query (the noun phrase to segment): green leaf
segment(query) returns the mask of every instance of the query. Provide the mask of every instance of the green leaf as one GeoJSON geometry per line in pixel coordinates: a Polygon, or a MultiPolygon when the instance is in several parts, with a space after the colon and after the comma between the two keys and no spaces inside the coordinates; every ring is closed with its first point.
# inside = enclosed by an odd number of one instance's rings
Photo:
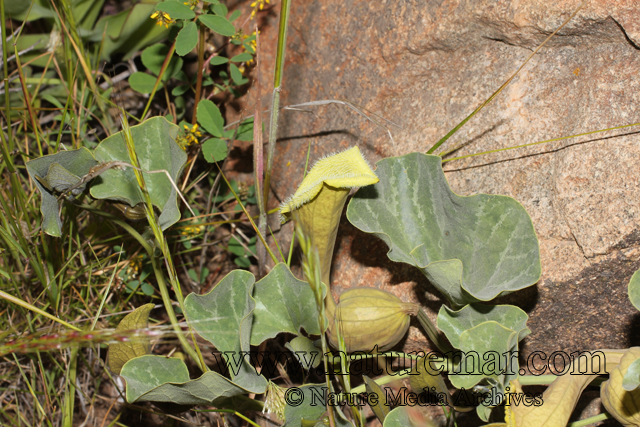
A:
{"type": "Polygon", "coordinates": [[[285,344],[285,347],[291,351],[294,354],[298,361],[305,370],[309,370],[318,367],[323,360],[321,349],[315,346],[313,342],[309,338],[302,336],[298,336],[290,342],[285,344]]]}
{"type": "Polygon", "coordinates": [[[205,339],[213,343],[227,361],[232,364],[230,373],[236,384],[255,393],[263,393],[267,384],[265,378],[258,375],[253,367],[249,364],[247,355],[250,349],[250,341],[252,320],[255,303],[251,296],[255,279],[251,273],[243,270],[234,270],[226,276],[208,293],[204,295],[189,294],[184,303],[186,313],[195,330],[205,339]]]}
{"type": "Polygon", "coordinates": [[[628,296],[633,306],[638,310],[640,310],[640,270],[637,270],[633,275],[628,285],[628,296]]]}
{"type": "MultiPolygon", "coordinates": [[[[141,59],[147,69],[157,76],[159,75],[163,64],[169,52],[169,47],[161,43],[159,43],[148,47],[142,52],[141,59]]],[[[166,81],[170,78],[175,76],[182,70],[183,64],[183,60],[178,57],[172,57],[163,75],[162,81],[166,81]]]]}
{"type": "Polygon", "coordinates": [[[327,409],[324,400],[324,391],[326,388],[326,384],[309,384],[297,388],[294,392],[288,391],[287,396],[287,403],[285,407],[285,416],[286,422],[283,427],[300,427],[303,420],[313,421],[319,419],[327,409]],[[300,402],[298,406],[289,405],[295,402],[300,402]]]}
{"type": "MultiPolygon", "coordinates": [[[[153,91],[157,78],[149,74],[142,72],[134,72],[129,78],[129,83],[132,89],[140,93],[145,94],[149,94],[153,91]]],[[[164,85],[160,82],[157,88],[160,88],[164,85]]]]}
{"type": "Polygon", "coordinates": [[[450,342],[455,348],[460,349],[460,337],[463,332],[477,326],[483,322],[492,321],[499,323],[505,327],[519,332],[519,341],[525,338],[531,331],[525,326],[528,320],[528,316],[524,311],[517,307],[508,305],[496,305],[470,304],[457,311],[452,310],[445,306],[441,306],[437,319],[437,326],[445,335],[450,342]]]}
{"type": "Polygon", "coordinates": [[[217,15],[224,17],[227,15],[228,11],[227,7],[224,5],[220,3],[218,3],[213,6],[213,12],[217,15]]]}
{"type": "MultiPolygon", "coordinates": [[[[241,141],[253,141],[253,131],[254,123],[253,118],[246,120],[239,125],[237,133],[235,139],[241,141]]],[[[233,134],[233,129],[232,132],[233,134]]]]}
{"type": "MultiPolygon", "coordinates": [[[[179,128],[162,117],[155,117],[145,121],[139,125],[130,127],[140,167],[145,171],[167,170],[173,181],[177,182],[187,158],[186,154],[175,141],[179,128]]],[[[102,173],[90,190],[92,197],[99,199],[112,199],[134,206],[144,201],[132,168],[121,170],[113,168],[102,173]]],[[[178,207],[178,196],[168,177],[163,173],[144,173],[144,179],[153,205],[160,209],[159,224],[164,231],[180,219],[180,211],[178,207]]],[[[130,162],[125,142],[121,131],[103,140],[95,150],[95,156],[99,161],[104,162],[115,160],[130,162]]]]}
{"type": "Polygon", "coordinates": [[[231,60],[233,62],[237,62],[237,63],[249,61],[253,59],[253,56],[249,53],[245,52],[232,57],[231,60]]]}
{"type": "Polygon", "coordinates": [[[130,360],[122,368],[121,375],[126,381],[126,398],[129,403],[140,401],[169,402],[182,405],[215,405],[223,399],[250,392],[213,371],[207,372],[197,379],[190,381],[187,366],[180,359],[161,356],[147,355],[130,360]]]}
{"type": "Polygon", "coordinates": [[[202,23],[213,31],[224,36],[231,37],[235,35],[236,31],[235,27],[225,18],[221,16],[215,15],[200,15],[198,18],[202,23]]]}
{"type": "Polygon", "coordinates": [[[628,391],[632,391],[640,387],[640,359],[637,359],[628,366],[627,370],[624,375],[622,382],[622,386],[624,390],[628,391]]]}
{"type": "Polygon", "coordinates": [[[241,256],[234,259],[234,263],[239,267],[248,269],[251,265],[251,261],[245,256],[241,256]]]}
{"type": "Polygon", "coordinates": [[[139,307],[124,317],[116,328],[116,332],[136,331],[137,333],[127,341],[119,342],[109,345],[108,354],[108,365],[112,372],[119,375],[126,362],[136,357],[146,355],[150,353],[150,338],[141,334],[139,331],[148,329],[148,320],[150,312],[154,307],[153,302],[139,307]]]}
{"type": "Polygon", "coordinates": [[[230,71],[232,79],[233,80],[235,84],[240,85],[244,83],[243,78],[243,76],[239,69],[235,64],[231,64],[230,67],[230,71]]]}
{"type": "Polygon", "coordinates": [[[383,423],[386,417],[390,411],[390,407],[384,404],[386,403],[382,397],[386,395],[385,394],[381,387],[373,380],[366,375],[363,375],[363,379],[365,383],[366,392],[370,395],[377,396],[378,398],[377,404],[370,404],[373,402],[369,402],[370,407],[380,422],[383,423]]]}
{"type": "Polygon", "coordinates": [[[218,138],[212,138],[202,143],[202,152],[205,159],[210,163],[218,162],[224,160],[227,156],[227,142],[218,138]]]}
{"type": "Polygon", "coordinates": [[[108,15],[98,20],[87,40],[92,42],[101,43],[101,60],[109,60],[115,53],[122,53],[125,61],[146,46],[166,38],[169,30],[162,26],[156,25],[156,21],[150,18],[155,9],[156,3],[137,2],[136,4],[115,15],[108,15]]]}
{"type": "Polygon", "coordinates": [[[153,286],[146,282],[144,282],[141,287],[142,292],[146,295],[149,296],[153,295],[155,294],[155,290],[153,287],[153,286]]]}
{"type": "Polygon", "coordinates": [[[193,22],[189,22],[185,27],[181,29],[176,38],[176,52],[179,56],[183,56],[187,54],[193,50],[197,46],[198,36],[197,25],[193,22]]]}
{"type": "Polygon", "coordinates": [[[225,57],[220,56],[216,56],[214,57],[213,57],[211,61],[210,60],[211,65],[220,65],[225,64],[229,62],[229,59],[225,57]]]}
{"type": "Polygon", "coordinates": [[[169,14],[172,19],[177,19],[190,20],[195,17],[195,13],[187,6],[180,2],[170,0],[157,4],[155,10],[163,12],[169,14]]]}
{"type": "Polygon", "coordinates": [[[383,427],[411,427],[420,425],[412,421],[410,414],[410,408],[405,406],[401,406],[392,410],[387,416],[384,423],[383,422],[383,427]]]}
{"type": "Polygon", "coordinates": [[[377,163],[376,173],[381,180],[378,184],[360,189],[352,199],[347,210],[347,218],[357,228],[380,237],[390,249],[387,255],[391,260],[417,266],[451,303],[461,306],[469,302],[488,301],[504,293],[515,291],[532,285],[539,280],[541,272],[539,248],[532,222],[522,205],[510,197],[481,194],[467,197],[459,196],[451,191],[443,173],[440,157],[416,153],[384,159],[377,163]]]}
{"type": "Polygon", "coordinates": [[[471,304],[458,311],[454,311],[445,306],[441,308],[438,316],[437,325],[444,333],[454,347],[462,351],[464,365],[458,366],[456,372],[449,372],[449,379],[456,388],[470,388],[484,380],[493,386],[497,386],[499,392],[503,392],[505,386],[519,375],[519,367],[517,357],[509,357],[513,354],[517,355],[518,343],[531,332],[526,326],[527,314],[518,307],[505,305],[499,306],[490,306],[478,304],[471,304]]]}
{"type": "Polygon", "coordinates": [[[203,100],[198,103],[197,112],[198,123],[209,133],[219,138],[223,136],[224,119],[223,119],[219,109],[211,100],[203,100]]]}
{"type": "Polygon", "coordinates": [[[253,326],[251,333],[251,345],[258,345],[267,339],[275,337],[278,333],[287,332],[298,335],[303,327],[308,334],[315,335],[320,335],[320,330],[318,322],[318,314],[314,294],[308,283],[295,278],[285,263],[278,263],[269,274],[255,284],[254,297],[256,301],[256,307],[254,311],[253,326]]]}
{"type": "Polygon", "coordinates": [[[236,20],[241,15],[241,11],[240,10],[236,10],[234,11],[233,11],[229,18],[229,21],[232,22],[236,20]]]}
{"type": "Polygon", "coordinates": [[[182,95],[190,89],[189,85],[188,85],[184,84],[186,85],[180,85],[173,88],[171,94],[176,97],[182,95]]]}
{"type": "Polygon", "coordinates": [[[232,236],[229,241],[228,246],[228,251],[237,256],[244,256],[245,254],[245,249],[237,239],[235,236],[232,236]]]}
{"type": "Polygon", "coordinates": [[[99,164],[87,148],[83,147],[77,150],[65,151],[41,157],[27,162],[26,167],[28,172],[42,196],[42,200],[40,208],[43,218],[41,227],[45,233],[57,237],[61,236],[62,222],[59,215],[58,194],[54,191],[64,191],[64,180],[76,179],[87,174],[91,168],[99,164]],[[51,178],[52,183],[48,182],[51,178]]]}

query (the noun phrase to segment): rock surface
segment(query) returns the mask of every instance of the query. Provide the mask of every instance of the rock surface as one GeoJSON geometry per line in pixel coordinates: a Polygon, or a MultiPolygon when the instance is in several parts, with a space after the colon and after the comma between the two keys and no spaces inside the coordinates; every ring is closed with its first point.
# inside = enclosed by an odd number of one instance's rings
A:
{"type": "MultiPolygon", "coordinates": [[[[292,4],[283,99],[283,105],[330,99],[348,100],[399,125],[402,129],[389,125],[393,142],[385,130],[343,106],[308,107],[314,114],[284,111],[280,125],[275,192],[281,200],[293,192],[300,181],[309,141],[312,160],[357,144],[372,163],[384,157],[427,150],[500,87],[531,53],[578,8],[580,1],[539,2],[535,0],[501,1],[412,0],[402,1],[311,0],[292,4]]],[[[619,348],[639,345],[638,314],[626,297],[629,276],[640,267],[640,181],[640,141],[637,128],[633,127],[445,162],[446,176],[455,192],[465,195],[484,193],[509,195],[522,203],[532,217],[540,242],[543,276],[536,286],[501,299],[501,303],[513,303],[528,311],[532,332],[523,346],[524,353],[619,348]]],[[[531,60],[504,91],[437,151],[457,150],[446,159],[639,122],[640,19],[636,1],[591,0],[531,60]]],[[[332,281],[334,296],[353,286],[375,286],[392,292],[407,300],[421,302],[433,319],[443,300],[416,269],[387,260],[385,243],[354,228],[343,218],[336,248],[332,281]]],[[[428,344],[421,332],[413,326],[404,346],[406,350],[424,349],[428,344]]],[[[281,243],[286,245],[290,230],[285,227],[281,243]]]]}

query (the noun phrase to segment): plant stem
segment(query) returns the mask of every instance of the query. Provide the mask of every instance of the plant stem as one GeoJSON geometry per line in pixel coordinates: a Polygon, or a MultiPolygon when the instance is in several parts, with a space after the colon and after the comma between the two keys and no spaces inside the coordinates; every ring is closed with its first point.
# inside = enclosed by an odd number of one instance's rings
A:
{"type": "Polygon", "coordinates": [[[287,24],[290,12],[290,0],[282,0],[281,5],[281,12],[279,26],[278,41],[276,59],[276,64],[274,78],[274,86],[272,100],[268,147],[267,154],[267,164],[265,169],[264,190],[264,200],[265,208],[267,205],[274,158],[277,133],[277,127],[279,111],[280,95],[282,88],[283,73],[285,57],[286,45],[287,24]]]}
{"type": "Polygon", "coordinates": [[[611,418],[611,415],[605,412],[588,418],[586,419],[574,422],[568,424],[567,427],[584,427],[590,425],[599,421],[605,420],[611,418]]]}
{"type": "Polygon", "coordinates": [[[203,72],[204,62],[204,52],[206,28],[198,22],[199,39],[198,46],[198,69],[193,112],[192,121],[192,125],[195,125],[197,122],[197,107],[200,100],[202,89],[203,72]]]}

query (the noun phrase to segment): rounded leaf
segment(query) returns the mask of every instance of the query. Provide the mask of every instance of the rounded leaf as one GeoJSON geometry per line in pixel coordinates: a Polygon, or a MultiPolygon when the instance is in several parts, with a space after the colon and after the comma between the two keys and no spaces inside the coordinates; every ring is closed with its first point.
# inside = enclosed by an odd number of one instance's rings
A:
{"type": "Polygon", "coordinates": [[[235,27],[225,18],[221,16],[215,15],[210,15],[200,15],[198,19],[206,26],[215,32],[224,36],[230,37],[234,35],[236,31],[235,27]]]}
{"type": "Polygon", "coordinates": [[[467,197],[457,195],[450,189],[443,172],[440,157],[416,153],[385,159],[378,162],[376,173],[381,180],[378,184],[360,189],[352,199],[347,210],[347,218],[357,228],[380,237],[390,248],[388,255],[391,260],[417,266],[439,290],[453,303],[461,306],[471,302],[488,301],[502,294],[525,288],[537,282],[541,274],[539,247],[531,219],[520,203],[511,197],[481,194],[467,197]]]}

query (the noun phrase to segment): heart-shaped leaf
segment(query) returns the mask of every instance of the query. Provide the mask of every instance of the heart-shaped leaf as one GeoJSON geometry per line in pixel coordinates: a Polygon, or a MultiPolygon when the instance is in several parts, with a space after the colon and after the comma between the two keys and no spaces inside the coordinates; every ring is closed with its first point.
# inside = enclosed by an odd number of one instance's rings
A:
{"type": "Polygon", "coordinates": [[[182,405],[214,405],[224,399],[249,392],[216,372],[211,371],[207,372],[197,379],[190,381],[187,367],[181,359],[150,355],[146,355],[129,360],[122,368],[121,375],[126,381],[126,398],[129,403],[140,401],[169,402],[182,405]]]}
{"type": "Polygon", "coordinates": [[[251,296],[255,280],[252,274],[243,270],[234,270],[222,279],[209,293],[203,295],[189,294],[184,301],[185,312],[194,328],[201,336],[214,344],[221,354],[219,361],[227,366],[231,376],[236,384],[255,393],[263,393],[267,384],[265,378],[258,375],[255,370],[249,363],[250,339],[255,302],[251,296]]]}
{"type": "Polygon", "coordinates": [[[448,339],[455,348],[461,350],[461,360],[448,375],[453,385],[458,388],[470,388],[482,381],[490,386],[497,386],[501,394],[507,384],[519,375],[518,354],[518,342],[528,335],[531,331],[525,326],[529,316],[518,307],[505,305],[499,306],[491,306],[479,304],[471,304],[458,311],[454,311],[445,306],[441,307],[437,321],[438,328],[442,330],[448,339]]]}
{"type": "Polygon", "coordinates": [[[500,295],[530,286],[538,281],[541,271],[538,243],[531,219],[521,205],[511,197],[481,194],[467,197],[459,196],[451,191],[443,173],[440,157],[416,153],[385,159],[378,162],[376,173],[380,179],[380,183],[360,189],[349,203],[347,217],[357,228],[380,237],[390,248],[388,255],[391,260],[417,266],[448,300],[459,306],[473,302],[490,300],[500,295]]]}
{"type": "Polygon", "coordinates": [[[26,167],[28,172],[42,196],[41,211],[43,217],[42,228],[45,233],[58,238],[61,234],[62,222],[59,215],[58,193],[76,184],[80,178],[87,174],[91,168],[98,164],[91,153],[87,148],[83,147],[77,150],[64,151],[51,155],[44,156],[27,162],[26,167]]]}
{"type": "MultiPolygon", "coordinates": [[[[181,171],[188,157],[175,141],[179,128],[162,117],[154,117],[136,126],[130,128],[140,166],[144,171],[167,171],[175,183],[178,179],[181,171]]],[[[113,168],[100,175],[92,186],[90,192],[93,197],[99,199],[111,199],[134,206],[145,201],[131,167],[124,170],[113,168]]],[[[159,221],[161,228],[165,230],[180,219],[180,211],[178,205],[177,194],[169,178],[163,173],[145,173],[144,178],[152,203],[161,210],[159,221]]],[[[95,156],[100,162],[117,161],[130,162],[123,134],[119,132],[103,140],[95,150],[95,156]]]]}
{"type": "Polygon", "coordinates": [[[278,263],[269,274],[255,284],[254,296],[256,307],[253,314],[253,327],[251,333],[251,345],[258,345],[268,338],[272,338],[281,332],[287,332],[299,335],[303,327],[308,334],[320,335],[320,329],[318,323],[318,314],[314,294],[308,283],[295,278],[285,263],[278,263]]]}

